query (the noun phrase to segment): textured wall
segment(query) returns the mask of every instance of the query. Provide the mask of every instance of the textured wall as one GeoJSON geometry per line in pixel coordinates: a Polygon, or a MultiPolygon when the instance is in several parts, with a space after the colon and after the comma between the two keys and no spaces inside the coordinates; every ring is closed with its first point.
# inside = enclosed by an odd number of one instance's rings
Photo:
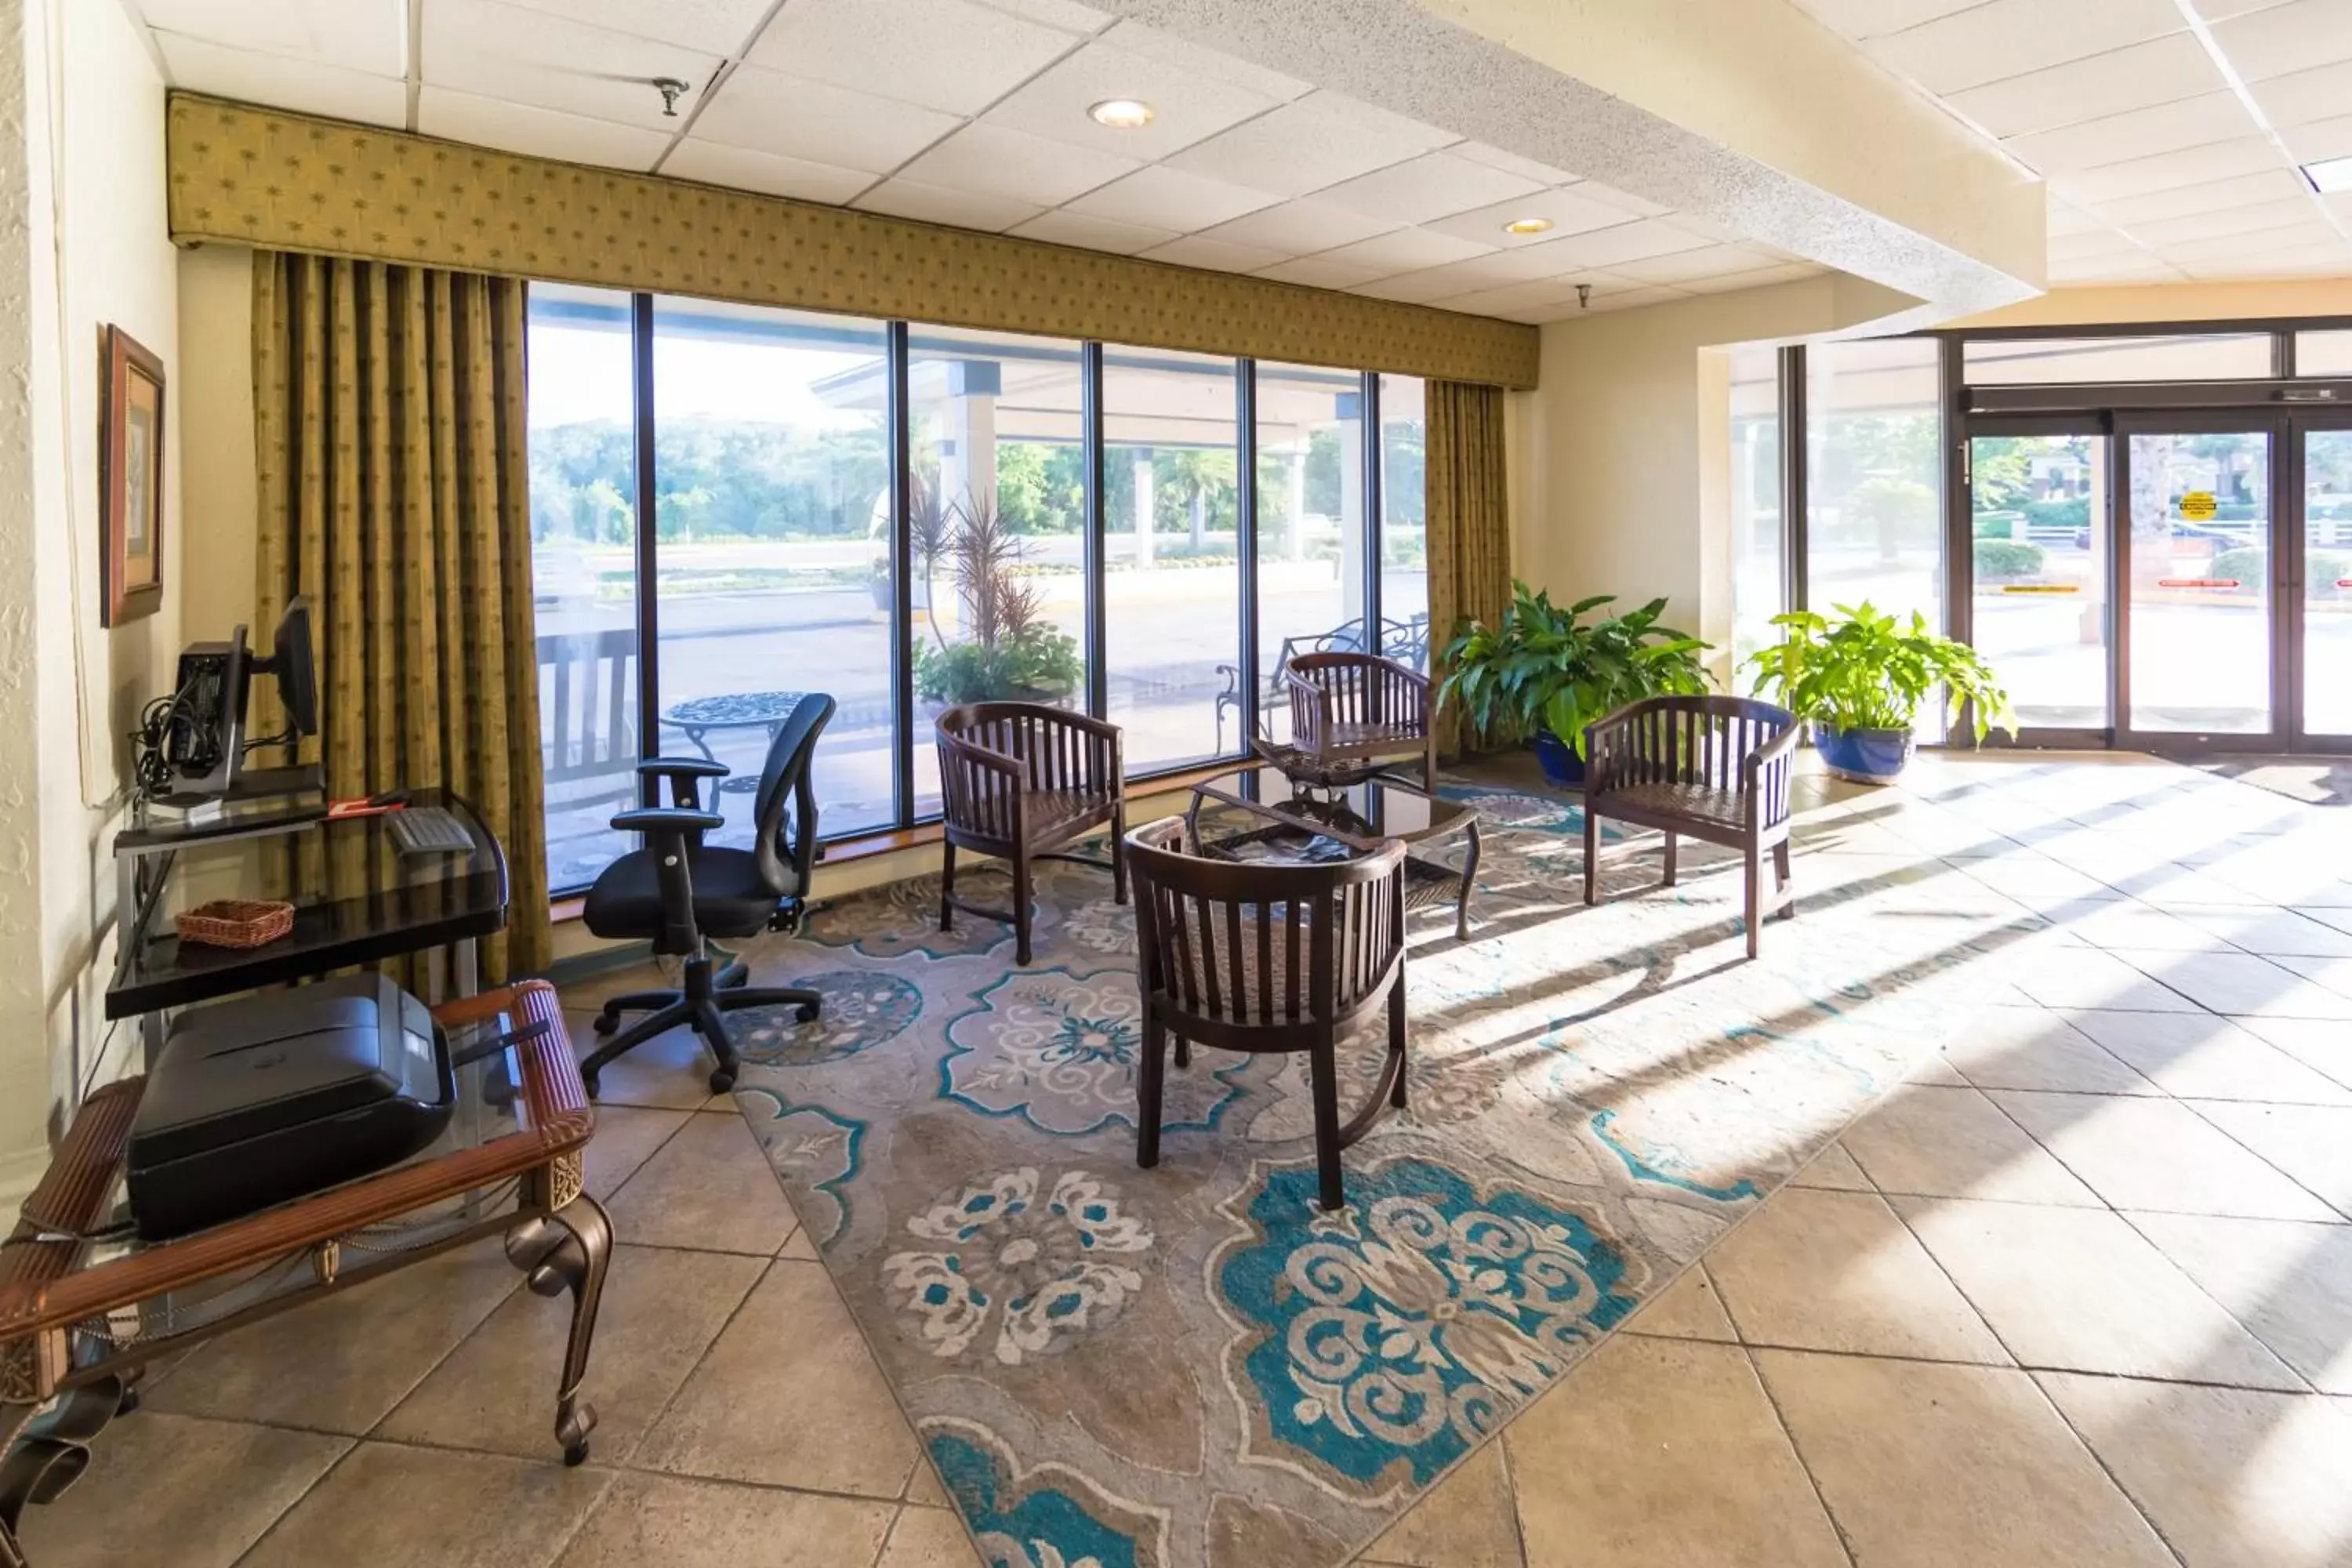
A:
{"type": "Polygon", "coordinates": [[[1517,323],[642,175],[601,170],[177,94],[169,110],[171,233],[176,241],[217,240],[864,315],[1381,371],[1518,387],[1535,384],[1537,331],[1517,323]]]}

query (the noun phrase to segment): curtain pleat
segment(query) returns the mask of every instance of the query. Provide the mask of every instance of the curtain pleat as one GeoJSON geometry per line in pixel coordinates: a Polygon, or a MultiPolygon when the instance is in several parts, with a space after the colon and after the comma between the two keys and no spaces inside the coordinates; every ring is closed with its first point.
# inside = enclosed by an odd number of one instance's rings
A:
{"type": "MultiPolygon", "coordinates": [[[[1433,380],[1426,382],[1426,498],[1428,586],[1433,678],[1442,680],[1447,672],[1436,657],[1467,618],[1492,622],[1509,604],[1510,578],[1504,391],[1496,386],[1433,380]]],[[[1454,756],[1465,739],[1450,710],[1438,717],[1441,752],[1454,756]]]]}
{"type": "MultiPolygon", "coordinates": [[[[506,847],[510,893],[507,931],[481,944],[482,973],[492,984],[539,970],[550,955],[530,542],[524,382],[524,285],[518,280],[420,268],[257,250],[253,274],[257,464],[260,485],[257,601],[260,625],[272,627],[295,594],[310,596],[318,626],[322,742],[305,742],[305,755],[323,762],[331,797],[443,784],[472,803],[506,847]]],[[[307,889],[354,885],[362,866],[318,864],[315,843],[289,874],[307,889]]],[[[278,728],[275,714],[257,714],[257,730],[278,728]]]]}

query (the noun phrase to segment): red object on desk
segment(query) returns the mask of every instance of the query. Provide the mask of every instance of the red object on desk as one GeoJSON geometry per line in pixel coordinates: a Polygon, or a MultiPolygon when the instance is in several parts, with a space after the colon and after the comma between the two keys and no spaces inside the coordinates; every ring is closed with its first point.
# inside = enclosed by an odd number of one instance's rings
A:
{"type": "Polygon", "coordinates": [[[394,795],[381,795],[366,797],[353,797],[330,803],[327,814],[330,820],[383,815],[405,809],[407,803],[405,793],[402,792],[394,795]]]}

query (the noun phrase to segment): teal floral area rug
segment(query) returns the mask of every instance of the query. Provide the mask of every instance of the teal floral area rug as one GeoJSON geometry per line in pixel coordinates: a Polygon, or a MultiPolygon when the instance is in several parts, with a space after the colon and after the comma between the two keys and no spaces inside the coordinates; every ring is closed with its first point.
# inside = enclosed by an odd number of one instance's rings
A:
{"type": "MultiPolygon", "coordinates": [[[[741,1016],[739,1100],[987,1560],[1006,1568],[1314,1568],[1343,1563],[1663,1287],[1935,1046],[1965,1001],[1964,965],[2041,923],[2007,900],[1927,887],[1934,858],[1799,856],[1801,918],[1769,925],[1759,963],[1741,959],[1737,864],[1686,845],[1681,886],[1662,889],[1655,843],[1612,839],[1601,907],[1582,906],[1578,808],[1553,797],[1455,784],[1485,824],[1470,941],[1454,941],[1451,910],[1419,915],[1409,959],[1411,1109],[1390,1116],[1346,1155],[1347,1209],[1317,1209],[1305,1060],[1196,1050],[1189,1070],[1170,1069],[1160,1165],[1134,1165],[1135,1079],[1140,1036],[1133,920],[1101,871],[1041,864],[1034,963],[1015,969],[1009,928],[965,915],[940,932],[933,877],[848,897],[748,954],[760,978],[815,986],[826,998],[822,1022],[801,1027],[783,1012],[741,1016]]],[[[1343,1116],[1377,1079],[1378,1024],[1346,1056],[1343,1116]]]]}

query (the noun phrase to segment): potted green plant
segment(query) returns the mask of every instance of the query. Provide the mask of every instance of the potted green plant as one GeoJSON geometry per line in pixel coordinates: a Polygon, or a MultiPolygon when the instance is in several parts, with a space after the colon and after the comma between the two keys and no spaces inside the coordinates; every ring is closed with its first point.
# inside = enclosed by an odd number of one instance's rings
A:
{"type": "Polygon", "coordinates": [[[1919,705],[1939,684],[1947,690],[1952,722],[1968,708],[1977,742],[1996,724],[2014,737],[2016,722],[2008,694],[1992,668],[1974,648],[1928,631],[1924,616],[1914,611],[1906,627],[1866,601],[1857,607],[1837,606],[1834,620],[1811,612],[1795,612],[1772,617],[1784,639],[1752,655],[1746,663],[1759,669],[1754,688],[1811,723],[1814,745],[1832,773],[1843,778],[1875,784],[1893,781],[1907,762],[1915,747],[1914,726],[1919,705]]]}
{"type": "Polygon", "coordinates": [[[988,499],[969,498],[946,509],[944,524],[929,532],[918,529],[918,558],[927,584],[933,566],[946,563],[951,570],[964,635],[950,640],[932,619],[932,643],[916,649],[915,685],[921,700],[941,708],[984,700],[1060,701],[1074,693],[1083,678],[1083,665],[1074,638],[1045,619],[1037,588],[1020,574],[1024,545],[988,499]]]}
{"type": "Polygon", "coordinates": [[[1531,741],[1546,774],[1555,784],[1573,784],[1582,778],[1586,726],[1634,700],[1660,694],[1701,692],[1706,682],[1698,657],[1711,645],[1657,623],[1667,601],[1661,597],[1626,614],[1585,621],[1585,615],[1615,602],[1615,595],[1594,595],[1563,608],[1515,578],[1512,603],[1493,625],[1468,620],[1442,656],[1448,673],[1439,690],[1440,704],[1452,702],[1475,732],[1496,743],[1531,741]]]}

